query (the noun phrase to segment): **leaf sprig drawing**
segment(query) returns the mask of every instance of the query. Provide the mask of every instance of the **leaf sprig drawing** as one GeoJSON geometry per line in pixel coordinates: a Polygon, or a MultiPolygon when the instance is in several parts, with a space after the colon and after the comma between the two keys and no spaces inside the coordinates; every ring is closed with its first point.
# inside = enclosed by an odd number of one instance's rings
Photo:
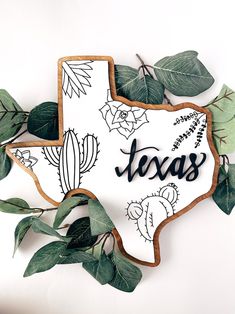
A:
{"type": "Polygon", "coordinates": [[[202,137],[204,136],[204,132],[207,124],[206,119],[201,119],[206,116],[205,115],[204,113],[200,114],[199,115],[196,111],[187,116],[181,116],[177,118],[173,125],[176,126],[179,124],[185,123],[190,120],[190,124],[188,128],[181,134],[179,134],[173,144],[172,151],[174,151],[178,149],[181,145],[186,140],[191,137],[192,134],[196,131],[197,131],[195,146],[195,148],[199,147],[201,142],[202,137]]]}

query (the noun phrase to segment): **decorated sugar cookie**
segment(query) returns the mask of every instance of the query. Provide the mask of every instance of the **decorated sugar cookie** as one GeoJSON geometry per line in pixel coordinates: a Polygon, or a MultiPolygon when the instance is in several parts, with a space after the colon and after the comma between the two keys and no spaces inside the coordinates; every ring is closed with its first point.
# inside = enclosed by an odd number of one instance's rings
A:
{"type": "Polygon", "coordinates": [[[212,195],[216,185],[218,172],[218,157],[212,139],[212,117],[210,111],[191,103],[184,103],[173,106],[166,104],[157,105],[131,101],[116,94],[114,78],[114,64],[110,57],[67,57],[59,61],[59,140],[16,143],[8,146],[7,151],[10,157],[32,177],[41,195],[52,204],[58,205],[70,192],[70,196],[80,192],[97,197],[102,204],[115,225],[114,232],[121,252],[134,261],[147,265],[157,265],[160,260],[158,237],[163,226],[192,208],[200,201],[212,195]]]}
{"type": "Polygon", "coordinates": [[[214,78],[200,61],[195,51],[187,51],[161,59],[153,65],[146,65],[139,55],[140,66],[137,70],[129,66],[115,65],[110,57],[66,57],[59,61],[58,103],[48,101],[40,104],[29,112],[24,110],[7,91],[0,89],[0,181],[9,174],[14,161],[30,175],[40,194],[53,205],[47,208],[32,207],[32,199],[24,200],[18,196],[0,200],[0,212],[25,215],[17,224],[14,235],[15,241],[14,254],[29,230],[49,236],[51,241],[37,250],[30,260],[24,273],[24,277],[48,270],[57,265],[78,263],[101,284],[108,284],[122,291],[132,292],[143,277],[141,271],[132,261],[148,266],[157,266],[160,261],[159,236],[163,226],[185,213],[210,195],[221,210],[230,215],[235,205],[234,166],[227,155],[235,150],[234,133],[235,128],[234,117],[235,92],[224,84],[218,96],[202,107],[190,103],[172,104],[170,93],[179,96],[195,96],[209,88],[214,83],[214,78]],[[21,137],[26,131],[42,139],[34,142],[23,142],[21,137]],[[53,221],[50,225],[44,220],[45,214],[55,210],[53,221]]]}

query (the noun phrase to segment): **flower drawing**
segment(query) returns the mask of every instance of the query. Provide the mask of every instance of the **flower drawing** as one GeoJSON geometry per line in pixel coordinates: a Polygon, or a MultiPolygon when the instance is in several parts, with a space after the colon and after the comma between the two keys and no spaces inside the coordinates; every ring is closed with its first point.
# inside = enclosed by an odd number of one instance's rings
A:
{"type": "Polygon", "coordinates": [[[30,155],[30,151],[29,150],[21,151],[18,149],[17,149],[14,155],[16,156],[23,165],[33,171],[33,168],[32,168],[38,161],[38,159],[30,155]]]}
{"type": "Polygon", "coordinates": [[[108,91],[107,102],[100,110],[103,118],[106,122],[109,128],[109,131],[116,130],[127,139],[139,128],[145,123],[149,122],[147,119],[146,110],[138,107],[132,106],[128,106],[118,101],[114,101],[111,97],[109,89],[108,91]]]}

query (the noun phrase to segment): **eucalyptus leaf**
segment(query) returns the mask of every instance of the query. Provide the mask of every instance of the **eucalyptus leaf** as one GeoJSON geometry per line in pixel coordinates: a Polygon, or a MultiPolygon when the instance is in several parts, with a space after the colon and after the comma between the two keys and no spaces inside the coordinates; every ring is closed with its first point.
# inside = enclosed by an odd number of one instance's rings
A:
{"type": "Polygon", "coordinates": [[[99,242],[101,243],[94,245],[96,246],[91,247],[87,250],[85,251],[90,254],[91,254],[98,260],[99,260],[102,250],[103,245],[103,241],[99,242]]]}
{"type": "Polygon", "coordinates": [[[219,123],[213,123],[212,132],[214,142],[217,150],[220,155],[227,154],[231,153],[235,151],[235,138],[234,133],[235,135],[235,118],[233,118],[233,119],[227,122],[219,123]]]}
{"type": "Polygon", "coordinates": [[[20,245],[23,239],[30,228],[32,224],[32,220],[33,216],[29,216],[22,219],[17,225],[15,229],[15,230],[14,236],[15,240],[14,250],[13,257],[17,249],[20,245]]]}
{"type": "Polygon", "coordinates": [[[97,281],[103,285],[109,282],[113,279],[114,273],[114,266],[112,262],[109,257],[109,256],[106,255],[104,251],[103,251],[100,256],[99,260],[90,262],[84,262],[83,264],[83,268],[89,272],[97,281]]]}
{"type": "Polygon", "coordinates": [[[212,76],[201,62],[197,59],[198,53],[195,51],[185,51],[175,55],[166,57],[162,59],[155,63],[154,67],[154,71],[159,81],[173,94],[179,96],[195,96],[201,93],[211,87],[214,82],[214,78],[212,76]]]}
{"type": "Polygon", "coordinates": [[[67,232],[67,237],[69,237],[73,239],[68,243],[68,248],[79,248],[88,247],[92,245],[96,242],[98,237],[91,234],[90,221],[89,217],[82,217],[73,222],[69,228],[67,232]]]}
{"type": "Polygon", "coordinates": [[[87,262],[91,262],[96,261],[96,258],[91,254],[86,251],[77,250],[73,249],[68,249],[66,250],[65,250],[58,263],[59,264],[70,264],[87,262]]]}
{"type": "Polygon", "coordinates": [[[45,139],[51,140],[55,140],[59,138],[58,129],[58,104],[54,102],[45,102],[35,107],[30,113],[28,119],[28,132],[38,137],[45,139]]]}
{"type": "Polygon", "coordinates": [[[16,214],[29,214],[35,212],[35,213],[38,212],[33,209],[30,209],[29,205],[28,204],[25,200],[18,198],[9,198],[11,199],[4,200],[0,200],[0,211],[2,212],[16,214]]]}
{"type": "Polygon", "coordinates": [[[57,237],[58,238],[64,241],[69,241],[71,240],[63,236],[61,236],[58,232],[38,218],[34,217],[32,223],[32,228],[35,233],[39,233],[48,235],[57,237]]]}
{"type": "Polygon", "coordinates": [[[8,155],[7,155],[5,151],[5,147],[0,147],[0,180],[1,180],[6,177],[9,173],[11,169],[12,165],[11,160],[8,155]]]}
{"type": "Polygon", "coordinates": [[[235,205],[235,164],[229,164],[228,167],[228,171],[226,171],[225,167],[222,165],[219,170],[219,174],[218,183],[215,191],[212,196],[213,199],[218,206],[222,211],[228,215],[231,213],[235,205]]]}
{"type": "Polygon", "coordinates": [[[5,141],[11,138],[16,135],[21,128],[26,119],[27,115],[17,103],[10,95],[6,90],[0,89],[0,143],[5,141]]]}
{"type": "Polygon", "coordinates": [[[142,277],[142,273],[141,273],[140,269],[135,266],[128,261],[122,256],[118,253],[114,252],[111,255],[111,257],[112,261],[115,266],[115,274],[113,278],[109,283],[112,286],[122,291],[129,292],[133,292],[136,287],[140,281],[142,277]]]}
{"type": "Polygon", "coordinates": [[[120,65],[116,65],[115,70],[116,90],[118,95],[126,98],[133,101],[137,101],[142,102],[148,104],[160,104],[163,102],[164,94],[164,86],[158,81],[152,78],[148,75],[144,75],[144,76],[140,78],[139,71],[131,67],[127,66],[120,65]]]}
{"type": "Polygon", "coordinates": [[[90,199],[88,202],[88,210],[90,219],[91,231],[92,235],[97,235],[105,233],[111,231],[115,227],[113,223],[107,214],[104,208],[98,200],[90,199]]]}
{"type": "Polygon", "coordinates": [[[214,99],[207,105],[205,107],[211,111],[213,116],[213,122],[217,122],[222,123],[227,122],[234,118],[235,116],[235,92],[226,85],[224,84],[218,96],[214,99]]]}
{"type": "Polygon", "coordinates": [[[66,199],[59,205],[55,218],[53,225],[53,226],[55,229],[59,227],[66,217],[69,215],[73,208],[74,208],[79,205],[84,205],[88,203],[88,201],[86,197],[81,196],[79,197],[73,197],[66,199]]]}
{"type": "Polygon", "coordinates": [[[24,276],[25,277],[31,276],[32,275],[36,273],[43,272],[50,269],[56,265],[59,261],[60,257],[63,253],[65,249],[67,244],[65,242],[59,241],[55,241],[46,245],[41,248],[34,254],[29,263],[25,271],[24,276]]]}

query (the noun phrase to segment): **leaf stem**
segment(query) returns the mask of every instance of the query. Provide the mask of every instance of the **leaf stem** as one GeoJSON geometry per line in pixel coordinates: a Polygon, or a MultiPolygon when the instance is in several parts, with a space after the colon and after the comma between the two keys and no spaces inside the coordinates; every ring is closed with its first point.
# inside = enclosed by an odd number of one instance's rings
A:
{"type": "Polygon", "coordinates": [[[167,103],[167,104],[172,105],[173,105],[171,101],[165,93],[164,92],[164,97],[167,103]]]}
{"type": "Polygon", "coordinates": [[[59,208],[56,207],[52,207],[54,208],[48,208],[44,209],[40,208],[39,209],[43,211],[43,212],[56,210],[59,208]]]}
{"type": "Polygon", "coordinates": [[[228,156],[226,155],[220,155],[220,157],[222,157],[224,167],[226,163],[228,166],[230,162],[228,156]]]}
{"type": "Polygon", "coordinates": [[[44,209],[39,207],[25,208],[23,208],[23,207],[16,204],[14,204],[8,201],[0,199],[0,203],[1,202],[17,207],[23,209],[35,211],[33,212],[36,213],[42,212],[43,213],[47,211],[57,210],[57,207],[44,209]]]}
{"type": "Polygon", "coordinates": [[[216,107],[217,107],[218,110],[224,111],[216,105],[215,104],[215,103],[220,101],[221,100],[225,98],[231,101],[231,97],[230,99],[229,96],[235,93],[233,91],[229,92],[228,92],[227,88],[226,90],[223,96],[222,96],[218,98],[218,96],[211,102],[203,107],[207,107],[211,105],[212,105],[216,107]]]}
{"type": "Polygon", "coordinates": [[[141,62],[142,68],[144,68],[146,70],[150,77],[154,79],[153,75],[152,75],[147,66],[139,55],[140,54],[136,54],[136,56],[139,60],[141,62]]]}
{"type": "Polygon", "coordinates": [[[107,235],[107,233],[106,233],[104,234],[103,234],[101,238],[93,245],[91,246],[93,247],[97,246],[107,235]]]}
{"type": "Polygon", "coordinates": [[[64,226],[57,228],[57,230],[64,229],[70,227],[71,224],[65,224],[64,226]]]}
{"type": "Polygon", "coordinates": [[[222,141],[225,145],[227,142],[223,139],[227,138],[227,136],[223,136],[221,137],[216,134],[213,133],[213,136],[219,139],[220,143],[220,146],[222,141]]]}
{"type": "Polygon", "coordinates": [[[102,244],[101,251],[102,252],[104,248],[106,242],[109,237],[110,237],[111,233],[109,232],[105,234],[107,235],[106,236],[102,244]]]}
{"type": "Polygon", "coordinates": [[[23,113],[28,114],[31,112],[25,111],[17,111],[19,110],[15,111],[10,111],[6,110],[8,111],[0,111],[0,114],[4,113],[3,114],[7,112],[10,113],[23,113]]]}
{"type": "MultiPolygon", "coordinates": [[[[146,70],[149,75],[153,80],[154,78],[152,74],[149,70],[148,67],[153,68],[151,69],[155,68],[149,65],[146,65],[143,60],[138,53],[137,55],[136,53],[136,56],[139,60],[141,63],[141,67],[139,67],[143,69],[143,74],[145,75],[144,69],[145,70],[146,70]]],[[[164,94],[164,99],[166,100],[167,104],[172,105],[172,102],[171,101],[165,93],[164,94]]]]}

